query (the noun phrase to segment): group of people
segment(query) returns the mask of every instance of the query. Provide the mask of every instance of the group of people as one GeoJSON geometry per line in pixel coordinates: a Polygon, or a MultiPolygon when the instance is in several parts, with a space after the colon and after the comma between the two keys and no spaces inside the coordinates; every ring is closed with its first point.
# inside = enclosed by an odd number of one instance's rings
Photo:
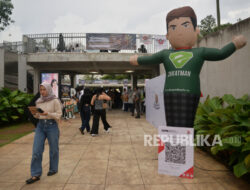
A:
{"type": "Polygon", "coordinates": [[[136,110],[136,114],[135,118],[138,119],[139,119],[141,114],[145,113],[145,92],[141,91],[138,87],[135,87],[132,91],[130,88],[126,89],[126,87],[123,91],[122,97],[123,103],[123,110],[126,112],[130,111],[131,112],[131,116],[134,116],[136,110]]]}
{"type": "MultiPolygon", "coordinates": [[[[107,94],[103,88],[96,89],[94,93],[90,89],[86,88],[80,93],[79,100],[79,104],[78,108],[80,112],[80,115],[82,123],[81,127],[79,128],[80,132],[84,135],[84,131],[91,134],[92,136],[96,136],[98,133],[99,125],[99,121],[101,117],[103,123],[105,132],[109,132],[111,127],[107,121],[106,116],[106,109],[111,109],[114,103],[115,95],[115,91],[110,88],[107,92],[107,94]],[[92,114],[93,118],[92,128],[90,128],[90,120],[92,114]]],[[[124,88],[122,94],[119,98],[123,101],[123,110],[127,112],[129,111],[131,112],[131,116],[135,116],[135,109],[136,111],[136,115],[135,118],[140,118],[140,114],[145,113],[145,93],[143,93],[136,87],[133,91],[129,89],[124,88]]]]}
{"type": "Polygon", "coordinates": [[[80,128],[79,129],[82,134],[84,134],[84,130],[85,130],[93,136],[94,136],[98,135],[99,123],[100,117],[103,123],[105,132],[109,132],[109,131],[111,127],[107,121],[106,119],[106,115],[107,101],[111,101],[111,97],[106,94],[103,89],[104,88],[98,88],[94,94],[87,88],[85,88],[83,94],[80,98],[79,104],[80,116],[81,116],[82,124],[80,128]],[[93,122],[91,130],[90,127],[89,123],[91,116],[91,112],[93,115],[93,122]]]}
{"type": "Polygon", "coordinates": [[[111,100],[109,101],[108,102],[108,109],[111,110],[113,109],[111,108],[116,108],[114,109],[120,108],[122,107],[121,90],[123,89],[118,88],[120,89],[113,88],[109,88],[107,91],[107,95],[110,96],[111,100]]]}

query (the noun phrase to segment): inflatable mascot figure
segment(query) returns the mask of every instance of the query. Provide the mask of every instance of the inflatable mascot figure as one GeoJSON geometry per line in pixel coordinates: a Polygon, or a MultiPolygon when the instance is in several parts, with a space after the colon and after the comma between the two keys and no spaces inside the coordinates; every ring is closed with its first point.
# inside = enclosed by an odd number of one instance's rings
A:
{"type": "Polygon", "coordinates": [[[172,49],[166,49],[154,54],[150,56],[143,56],[139,57],[136,55],[130,57],[130,63],[133,65],[147,65],[163,63],[166,71],[166,76],[164,90],[165,114],[166,116],[167,126],[186,127],[193,128],[195,116],[200,97],[200,82],[199,75],[202,67],[205,60],[214,61],[222,60],[233,54],[236,50],[241,48],[246,45],[246,41],[245,37],[241,35],[234,37],[231,43],[228,44],[221,49],[209,48],[204,47],[196,48],[192,48],[196,43],[199,32],[196,15],[194,11],[191,7],[186,6],[172,10],[168,13],[166,18],[167,32],[166,36],[172,47],[172,49]]]}

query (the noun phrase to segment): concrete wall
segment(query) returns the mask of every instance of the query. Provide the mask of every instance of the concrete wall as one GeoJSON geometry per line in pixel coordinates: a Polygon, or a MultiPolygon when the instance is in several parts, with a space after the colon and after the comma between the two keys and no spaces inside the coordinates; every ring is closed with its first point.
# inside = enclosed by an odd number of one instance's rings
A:
{"type": "Polygon", "coordinates": [[[205,97],[206,95],[214,96],[222,96],[225,94],[232,94],[236,97],[240,97],[245,94],[250,94],[250,17],[224,30],[210,35],[202,39],[198,44],[199,47],[206,47],[221,48],[228,43],[232,41],[232,37],[236,35],[242,34],[246,37],[248,42],[246,46],[242,49],[238,50],[232,55],[228,58],[222,61],[218,61],[214,62],[208,61],[205,62],[200,75],[201,83],[201,89],[205,97]]]}
{"type": "Polygon", "coordinates": [[[18,85],[17,77],[18,73],[17,65],[17,53],[6,50],[4,48],[0,48],[0,89],[3,87],[8,88],[12,90],[16,90],[18,85]]]}
{"type": "Polygon", "coordinates": [[[18,54],[17,52],[13,52],[11,51],[5,50],[5,55],[4,62],[5,60],[4,77],[4,87],[8,88],[12,90],[17,90],[18,88],[18,54]]]}

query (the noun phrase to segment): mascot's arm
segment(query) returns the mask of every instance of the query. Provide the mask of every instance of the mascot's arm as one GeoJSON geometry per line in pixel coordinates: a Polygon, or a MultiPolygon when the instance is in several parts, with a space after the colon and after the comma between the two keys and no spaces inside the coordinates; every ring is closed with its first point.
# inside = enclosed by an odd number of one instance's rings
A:
{"type": "Polygon", "coordinates": [[[213,61],[223,60],[224,59],[228,57],[234,53],[236,49],[235,45],[232,42],[228,44],[221,49],[211,48],[203,48],[203,52],[202,53],[204,60],[213,61]]]}
{"type": "Polygon", "coordinates": [[[206,60],[213,61],[222,60],[228,57],[236,50],[241,48],[245,46],[247,42],[246,38],[242,35],[238,35],[233,38],[232,42],[228,44],[221,49],[209,48],[203,48],[203,50],[202,54],[204,59],[206,60]]]}
{"type": "Polygon", "coordinates": [[[130,63],[133,65],[154,65],[158,64],[163,63],[164,53],[165,50],[163,50],[159,52],[149,56],[143,56],[139,57],[136,55],[131,57],[130,59],[130,63]]]}
{"type": "Polygon", "coordinates": [[[156,65],[162,63],[163,63],[164,58],[163,54],[164,56],[164,51],[165,51],[167,50],[163,50],[161,51],[156,53],[150,56],[144,56],[138,57],[137,61],[139,65],[156,65]]]}

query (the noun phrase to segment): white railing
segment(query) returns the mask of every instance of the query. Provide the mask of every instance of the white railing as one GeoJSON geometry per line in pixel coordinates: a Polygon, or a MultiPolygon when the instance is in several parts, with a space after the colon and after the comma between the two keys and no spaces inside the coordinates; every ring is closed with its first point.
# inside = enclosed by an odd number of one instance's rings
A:
{"type": "MultiPolygon", "coordinates": [[[[22,42],[11,42],[0,44],[0,47],[17,47],[17,43],[18,43],[18,48],[13,48],[19,52],[29,53],[46,52],[59,52],[58,47],[60,35],[63,36],[63,39],[65,47],[62,52],[100,52],[100,49],[93,50],[89,50],[85,47],[87,47],[86,33],[48,33],[44,34],[31,34],[23,35],[23,40],[22,42]]],[[[148,52],[146,53],[154,53],[159,51],[162,49],[169,49],[169,43],[165,39],[165,44],[159,46],[159,35],[137,34],[131,34],[136,36],[135,48],[131,49],[119,49],[119,53],[135,53],[140,52],[142,43],[148,52]],[[145,40],[146,37],[146,42],[145,40]]],[[[105,50],[111,53],[115,51],[110,50],[105,50]]],[[[162,34],[163,40],[165,38],[162,34]]]]}

